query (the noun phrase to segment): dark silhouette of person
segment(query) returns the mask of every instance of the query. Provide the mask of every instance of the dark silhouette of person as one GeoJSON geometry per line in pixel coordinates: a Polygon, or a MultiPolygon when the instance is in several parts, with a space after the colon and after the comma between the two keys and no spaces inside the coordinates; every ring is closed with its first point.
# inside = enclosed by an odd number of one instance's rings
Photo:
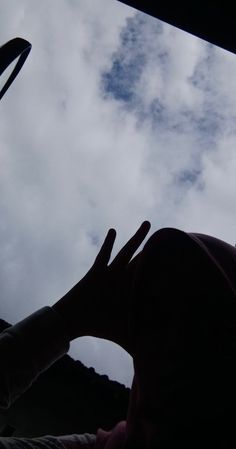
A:
{"type": "Polygon", "coordinates": [[[0,448],[18,448],[23,446],[27,448],[76,448],[133,449],[172,448],[178,444],[183,448],[232,448],[235,443],[234,429],[235,425],[235,337],[236,249],[224,241],[202,234],[188,233],[172,228],[164,228],[154,233],[137,255],[133,256],[149,231],[151,223],[145,222],[121,250],[112,262],[108,265],[116,235],[115,230],[110,229],[93,265],[86,275],[67,294],[51,307],[44,307],[20,322],[4,331],[0,336],[1,367],[0,374],[0,402],[2,407],[7,407],[24,391],[30,386],[37,376],[68,351],[70,341],[86,335],[107,339],[121,345],[134,359],[134,377],[130,397],[127,419],[118,423],[110,432],[99,428],[96,434],[50,436],[33,439],[0,438],[0,448]]]}

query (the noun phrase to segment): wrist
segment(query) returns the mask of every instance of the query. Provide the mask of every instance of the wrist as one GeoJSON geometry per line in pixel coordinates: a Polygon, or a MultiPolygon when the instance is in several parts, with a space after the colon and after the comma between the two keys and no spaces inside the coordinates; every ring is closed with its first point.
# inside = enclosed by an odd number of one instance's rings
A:
{"type": "Polygon", "coordinates": [[[72,329],[72,324],[69,319],[67,311],[67,307],[64,298],[63,298],[57,302],[52,306],[51,307],[54,311],[59,316],[61,321],[62,321],[67,335],[70,340],[71,341],[75,339],[77,337],[73,336],[72,329]]]}

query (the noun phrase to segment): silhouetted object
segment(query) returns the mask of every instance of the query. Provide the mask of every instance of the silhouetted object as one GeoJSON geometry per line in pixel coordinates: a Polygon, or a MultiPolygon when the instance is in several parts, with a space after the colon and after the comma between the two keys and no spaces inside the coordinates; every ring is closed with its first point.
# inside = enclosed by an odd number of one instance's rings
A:
{"type": "MultiPolygon", "coordinates": [[[[41,374],[29,389],[7,410],[0,410],[0,421],[15,428],[13,437],[36,437],[48,434],[55,435],[70,434],[95,433],[99,427],[110,430],[121,420],[126,419],[130,389],[118,382],[109,380],[108,376],[96,373],[93,367],[89,368],[79,361],[75,361],[69,355],[65,355],[51,366],[48,370],[41,374]]],[[[0,332],[6,329],[10,324],[0,319],[0,332]]]]}
{"type": "Polygon", "coordinates": [[[181,0],[176,2],[164,1],[155,2],[151,0],[118,0],[127,5],[144,12],[185,31],[236,54],[235,24],[234,3],[226,2],[217,2],[212,0],[202,3],[198,1],[191,1],[181,0]]]}
{"type": "Polygon", "coordinates": [[[27,41],[21,38],[15,38],[0,47],[0,76],[14,60],[18,57],[19,58],[11,74],[6,82],[0,92],[0,101],[16,77],[23,65],[31,49],[32,45],[27,41]]]}
{"type": "Polygon", "coordinates": [[[10,425],[6,425],[2,431],[0,433],[0,437],[9,437],[13,436],[13,434],[15,430],[15,428],[10,425]]]}
{"type": "Polygon", "coordinates": [[[183,449],[210,449],[230,449],[235,446],[236,390],[235,380],[236,374],[236,250],[232,245],[211,236],[198,233],[188,233],[172,228],[164,228],[153,234],[143,248],[142,257],[135,273],[133,294],[135,306],[133,316],[133,331],[136,338],[136,355],[134,352],[134,367],[135,377],[132,386],[126,434],[130,443],[129,449],[160,448],[170,449],[177,446],[183,449]]]}

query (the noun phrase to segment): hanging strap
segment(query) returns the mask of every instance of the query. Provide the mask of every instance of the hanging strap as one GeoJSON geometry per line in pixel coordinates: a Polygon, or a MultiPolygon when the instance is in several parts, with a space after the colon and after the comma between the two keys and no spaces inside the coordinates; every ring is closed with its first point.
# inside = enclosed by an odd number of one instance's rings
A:
{"type": "Polygon", "coordinates": [[[15,59],[19,57],[17,63],[8,79],[0,91],[0,101],[16,77],[22,67],[24,63],[27,58],[32,46],[29,42],[21,38],[15,38],[0,47],[0,76],[15,59]]]}

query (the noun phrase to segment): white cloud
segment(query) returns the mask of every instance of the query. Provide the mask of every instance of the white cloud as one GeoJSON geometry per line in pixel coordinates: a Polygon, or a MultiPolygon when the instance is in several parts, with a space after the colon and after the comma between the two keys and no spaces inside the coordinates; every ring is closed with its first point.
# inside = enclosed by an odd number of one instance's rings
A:
{"type": "MultiPolygon", "coordinates": [[[[92,264],[108,229],[114,226],[118,232],[113,254],[114,256],[145,218],[150,220],[154,231],[163,226],[177,227],[190,231],[205,232],[234,243],[235,144],[235,82],[236,60],[234,56],[183,32],[133,10],[114,0],[40,1],[25,0],[8,2],[4,0],[1,5],[1,20],[0,37],[2,43],[16,36],[24,37],[32,43],[32,50],[19,76],[1,102],[0,141],[0,177],[1,313],[1,317],[14,323],[43,305],[51,305],[85,274],[92,264]],[[120,63],[119,73],[114,66],[114,60],[120,63]],[[111,84],[104,85],[104,73],[111,84]]],[[[92,339],[82,339],[72,343],[71,354],[102,372],[130,385],[132,377],[132,363],[128,355],[111,343],[92,339]]]]}

